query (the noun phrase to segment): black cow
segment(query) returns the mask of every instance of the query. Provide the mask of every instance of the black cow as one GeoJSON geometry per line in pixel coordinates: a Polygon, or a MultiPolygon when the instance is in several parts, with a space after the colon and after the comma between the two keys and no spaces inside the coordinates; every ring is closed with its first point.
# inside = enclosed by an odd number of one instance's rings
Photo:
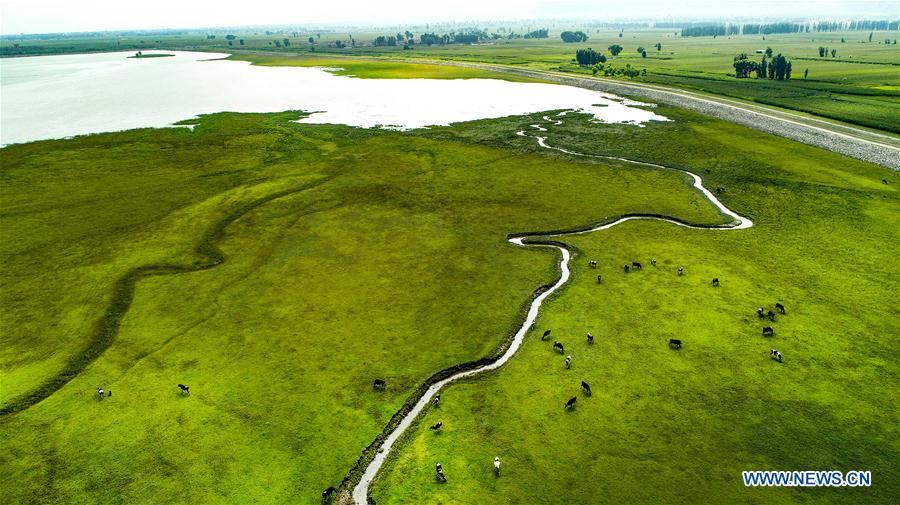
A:
{"type": "Polygon", "coordinates": [[[386,382],[382,379],[376,378],[373,382],[373,389],[378,390],[384,390],[386,386],[386,382]]]}
{"type": "Polygon", "coordinates": [[[598,274],[597,279],[598,284],[601,283],[602,283],[602,277],[603,276],[599,275],[598,274]]]}
{"type": "Polygon", "coordinates": [[[712,284],[714,287],[718,287],[719,285],[719,279],[717,278],[713,278],[712,280],[712,284]]]}
{"type": "Polygon", "coordinates": [[[625,273],[628,273],[630,269],[630,266],[626,264],[623,267],[625,273]]]}
{"type": "Polygon", "coordinates": [[[182,384],[178,384],[178,386],[180,389],[182,394],[185,394],[190,395],[190,391],[188,386],[182,384]]]}
{"type": "Polygon", "coordinates": [[[570,355],[566,357],[565,362],[565,368],[568,369],[570,368],[571,361],[571,357],[570,355]]]}
{"type": "Polygon", "coordinates": [[[322,492],[322,501],[323,505],[327,503],[330,499],[333,494],[336,490],[335,487],[331,486],[327,488],[322,492]]]}
{"type": "Polygon", "coordinates": [[[779,311],[781,314],[785,314],[785,306],[780,303],[776,303],[775,305],[775,309],[779,311]]]}
{"type": "Polygon", "coordinates": [[[783,357],[781,353],[775,349],[770,350],[770,355],[780,363],[783,361],[783,357]]]}
{"type": "Polygon", "coordinates": [[[103,400],[104,395],[104,391],[103,389],[98,387],[98,398],[99,400],[103,400]]]}
{"type": "Polygon", "coordinates": [[[774,334],[774,329],[770,326],[767,326],[763,327],[762,332],[763,336],[773,336],[774,334]]]}
{"type": "Polygon", "coordinates": [[[652,266],[656,266],[656,259],[651,259],[651,264],[652,266]]]}
{"type": "Polygon", "coordinates": [[[587,333],[587,340],[589,344],[593,344],[594,340],[594,336],[590,333],[587,333]]]}
{"type": "Polygon", "coordinates": [[[439,421],[439,422],[431,426],[430,427],[431,430],[436,431],[440,430],[442,426],[442,421],[439,421]]]}
{"type": "Polygon", "coordinates": [[[684,268],[683,267],[679,267],[677,271],[677,275],[682,276],[684,272],[684,268]]]}
{"type": "Polygon", "coordinates": [[[765,312],[763,307],[758,307],[757,310],[757,314],[758,318],[762,318],[765,317],[765,312]]]}
{"type": "Polygon", "coordinates": [[[586,382],[582,380],[581,385],[582,389],[583,389],[589,397],[592,393],[590,385],[586,382]]]}
{"type": "Polygon", "coordinates": [[[564,409],[569,409],[574,408],[577,399],[578,398],[574,396],[568,400],[565,405],[564,409]]]}
{"type": "Polygon", "coordinates": [[[883,184],[887,185],[888,183],[889,182],[885,179],[883,179],[881,180],[882,184],[883,184]]]}
{"type": "Polygon", "coordinates": [[[632,261],[632,265],[631,263],[633,269],[638,270],[642,269],[642,264],[638,262],[632,261]]]}
{"type": "Polygon", "coordinates": [[[770,310],[767,313],[768,318],[772,321],[776,321],[775,320],[776,313],[770,310]]]}
{"type": "Polygon", "coordinates": [[[437,393],[432,401],[432,406],[434,407],[438,407],[440,400],[440,395],[438,392],[438,395],[437,393]]]}
{"type": "Polygon", "coordinates": [[[676,349],[680,349],[682,346],[682,341],[679,339],[669,339],[669,346],[672,348],[676,349]]]}
{"type": "Polygon", "coordinates": [[[589,266],[592,268],[597,268],[597,262],[596,260],[592,260],[589,262],[589,266]]]}
{"type": "Polygon", "coordinates": [[[559,352],[561,354],[565,353],[564,352],[564,348],[563,344],[558,341],[557,341],[553,343],[553,348],[559,352]]]}
{"type": "Polygon", "coordinates": [[[442,482],[446,482],[447,480],[444,474],[442,466],[438,461],[435,468],[436,470],[436,477],[442,482]]]}
{"type": "Polygon", "coordinates": [[[542,341],[547,339],[546,338],[551,334],[552,329],[547,329],[543,334],[541,338],[542,341]]]}

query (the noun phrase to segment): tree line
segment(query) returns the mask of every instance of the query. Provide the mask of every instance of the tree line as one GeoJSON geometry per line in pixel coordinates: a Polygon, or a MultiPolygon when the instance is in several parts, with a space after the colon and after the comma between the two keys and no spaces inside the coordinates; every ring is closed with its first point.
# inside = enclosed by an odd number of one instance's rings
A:
{"type": "MultiPolygon", "coordinates": [[[[805,23],[777,22],[769,23],[746,23],[734,24],[698,23],[684,23],[681,29],[681,37],[711,36],[773,34],[788,33],[832,32],[842,30],[856,31],[871,30],[895,30],[900,29],[900,21],[883,21],[851,21],[847,22],[833,21],[820,21],[805,23]]],[[[657,23],[656,27],[664,27],[657,23]]]]}

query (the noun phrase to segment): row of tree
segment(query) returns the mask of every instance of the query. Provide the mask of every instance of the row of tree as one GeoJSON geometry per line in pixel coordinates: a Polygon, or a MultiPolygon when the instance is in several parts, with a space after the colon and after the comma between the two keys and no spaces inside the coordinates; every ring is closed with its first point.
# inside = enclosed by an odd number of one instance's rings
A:
{"type": "MultiPolygon", "coordinates": [[[[828,48],[824,47],[825,46],[820,46],[818,49],[818,53],[820,57],[825,57],[829,52],[828,48]]],[[[837,50],[833,48],[830,51],[831,56],[833,59],[836,55],[837,50]]]]}
{"type": "MultiPolygon", "coordinates": [[[[860,21],[838,22],[819,21],[807,23],[775,22],[771,23],[720,24],[712,23],[684,23],[681,27],[681,37],[744,35],[792,33],[829,32],[844,30],[856,31],[871,30],[895,30],[900,29],[900,21],[860,21]]],[[[665,27],[661,23],[657,23],[656,27],[665,27]]]]}
{"type": "MultiPolygon", "coordinates": [[[[767,62],[767,53],[763,55],[760,62],[750,60],[746,53],[742,53],[734,57],[733,68],[734,66],[736,78],[747,78],[754,74],[757,78],[783,81],[791,79],[792,66],[791,62],[780,53],[767,62]]],[[[768,56],[771,56],[771,51],[769,51],[768,56]]]]}

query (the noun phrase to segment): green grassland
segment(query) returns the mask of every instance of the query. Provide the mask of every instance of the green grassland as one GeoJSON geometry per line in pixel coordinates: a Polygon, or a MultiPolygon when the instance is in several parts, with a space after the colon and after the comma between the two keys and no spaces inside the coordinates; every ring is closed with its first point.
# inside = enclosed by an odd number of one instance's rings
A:
{"type": "MultiPolygon", "coordinates": [[[[900,242],[900,180],[894,172],[663,105],[658,111],[676,121],[638,129],[612,125],[589,125],[569,117],[563,126],[548,126],[550,144],[582,152],[623,156],[690,169],[703,176],[708,188],[723,187],[722,202],[756,222],[752,229],[736,231],[685,229],[661,222],[633,221],[599,233],[558,238],[575,251],[572,282],[546,304],[520,352],[500,371],[445,388],[439,408],[429,408],[390,459],[371,492],[377,503],[892,503],[900,493],[900,415],[896,401],[900,369],[897,364],[900,323],[896,298],[900,283],[894,264],[900,242]],[[870,470],[874,475],[871,489],[744,488],[740,471],[755,470],[870,470]],[[788,312],[772,323],[756,318],[755,307],[771,309],[780,300],[788,312]],[[562,341],[573,358],[572,369],[565,370],[562,356],[551,349],[553,340],[562,341]],[[441,484],[434,479],[434,462],[441,461],[449,482],[441,484]],[[641,260],[645,269],[625,274],[620,265],[641,260]],[[492,459],[501,456],[503,476],[494,477],[492,459]],[[674,337],[685,341],[681,350],[668,349],[667,340],[674,337]],[[769,358],[771,347],[785,354],[783,364],[769,358]],[[574,411],[563,411],[564,401],[578,395],[574,411]],[[762,325],[774,325],[775,337],[762,337],[762,325]],[[581,391],[582,379],[593,386],[590,398],[581,391]],[[426,428],[440,420],[445,424],[438,434],[426,428]],[[546,328],[554,332],[547,342],[538,338],[546,328]],[[588,267],[589,259],[600,262],[597,271],[588,267]],[[596,337],[593,346],[586,342],[587,331],[596,337]],[[714,276],[722,281],[717,289],[709,283],[714,276]]],[[[441,138],[461,137],[489,144],[499,140],[489,132],[460,125],[431,132],[441,138]]],[[[553,152],[558,159],[587,164],[593,163],[553,152]]]]}
{"type": "Polygon", "coordinates": [[[387,79],[408,79],[412,78],[425,79],[498,79],[516,82],[544,82],[536,79],[480,69],[428,64],[387,61],[336,56],[321,56],[304,54],[294,55],[242,54],[232,55],[229,59],[241,61],[249,61],[255,65],[272,66],[323,67],[335,69],[334,74],[364,78],[387,79]]]}
{"type": "MultiPolygon", "coordinates": [[[[312,55],[323,56],[323,62],[346,68],[347,73],[363,77],[482,77],[481,71],[432,67],[410,67],[402,63],[375,67],[359,59],[334,61],[335,55],[356,57],[441,59],[513,65],[545,70],[558,70],[590,75],[589,69],[579,67],[573,60],[576,49],[591,47],[609,54],[606,48],[612,44],[623,45],[624,51],[608,63],[618,67],[631,66],[647,70],[647,76],[637,77],[633,81],[671,86],[775,106],[878,130],[900,134],[900,46],[884,41],[900,39],[900,32],[876,31],[868,42],[869,31],[856,31],[711,37],[681,37],[673,30],[643,28],[619,30],[582,28],[591,37],[585,43],[564,43],[559,37],[559,31],[580,28],[573,25],[552,25],[548,39],[501,39],[478,44],[414,45],[412,51],[399,47],[374,47],[371,42],[377,35],[392,35],[396,30],[375,31],[371,28],[356,32],[318,31],[293,34],[238,33],[229,46],[223,32],[211,39],[198,33],[170,35],[75,36],[17,40],[6,38],[0,41],[0,55],[123,50],[174,49],[225,51],[240,54],[264,52],[268,55],[238,56],[264,64],[315,65],[312,55]],[[757,60],[756,50],[768,47],[790,58],[793,64],[793,78],[787,82],[731,78],[733,56],[744,51],[757,60]],[[837,50],[836,57],[819,58],[819,46],[837,50]],[[358,47],[333,48],[337,40],[348,44],[352,36],[358,47]],[[273,42],[286,36],[291,43],[289,47],[276,47],[273,42]],[[637,51],[638,46],[647,49],[647,57],[643,58],[637,51]],[[268,53],[283,54],[284,58],[272,57],[268,53]],[[313,36],[315,44],[307,43],[308,36],[313,36]],[[658,52],[654,47],[657,42],[663,46],[658,52]]],[[[426,27],[410,27],[416,34],[426,31],[426,27]]],[[[522,34],[526,27],[512,29],[522,34]]]]}
{"type": "Polygon", "coordinates": [[[577,226],[629,212],[657,212],[700,223],[721,223],[724,218],[676,172],[565,160],[535,151],[531,140],[513,135],[539,116],[488,121],[436,131],[399,132],[291,123],[298,113],[218,114],[199,118],[194,129],[146,129],[8,146],[0,151],[0,248],[2,271],[0,326],[0,435],[5,440],[0,460],[5,502],[23,503],[318,503],[323,488],[338,483],[411,392],[438,370],[490,354],[512,333],[533,291],[556,276],[553,254],[514,247],[505,242],[508,233],[577,226]],[[385,392],[371,390],[375,377],[388,381],[385,392]],[[97,387],[113,391],[113,396],[98,402],[97,387]],[[178,383],[189,384],[192,395],[180,396],[178,383]]]}

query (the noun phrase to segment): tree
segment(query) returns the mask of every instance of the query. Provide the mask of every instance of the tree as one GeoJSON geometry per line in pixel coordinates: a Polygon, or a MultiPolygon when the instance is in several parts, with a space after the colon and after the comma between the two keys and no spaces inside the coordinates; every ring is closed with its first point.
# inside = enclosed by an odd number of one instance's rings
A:
{"type": "Polygon", "coordinates": [[[567,43],[572,43],[583,42],[587,40],[588,36],[584,32],[578,31],[573,32],[571,31],[565,31],[560,34],[562,40],[567,43]]]}
{"type": "Polygon", "coordinates": [[[290,41],[288,38],[284,38],[282,42],[285,47],[289,47],[290,45],[290,41]]]}
{"type": "Polygon", "coordinates": [[[831,51],[831,56],[833,59],[836,55],[836,49],[832,48],[831,51]]]}
{"type": "Polygon", "coordinates": [[[765,51],[765,55],[770,58],[772,57],[773,51],[771,47],[767,47],[765,51]]]}
{"type": "Polygon", "coordinates": [[[617,56],[623,49],[623,47],[617,44],[613,44],[608,47],[608,49],[613,56],[617,56]]]}
{"type": "Polygon", "coordinates": [[[275,41],[274,39],[274,43],[276,47],[280,47],[282,46],[282,42],[281,41],[276,39],[275,41]]]}
{"type": "Polygon", "coordinates": [[[869,42],[872,42],[873,34],[873,32],[870,32],[868,39],[869,42]]]}
{"type": "Polygon", "coordinates": [[[751,72],[755,72],[757,69],[757,64],[749,59],[746,53],[742,53],[735,56],[734,59],[733,66],[735,70],[735,77],[740,78],[747,78],[751,72]]]}
{"type": "Polygon", "coordinates": [[[622,38],[623,36],[623,32],[620,31],[620,33],[618,35],[619,38],[622,38]]]}
{"type": "Polygon", "coordinates": [[[413,37],[413,33],[407,30],[404,32],[404,36],[405,34],[407,40],[411,40],[415,37],[413,37]]]}
{"type": "Polygon", "coordinates": [[[313,44],[315,43],[315,39],[311,36],[307,39],[309,44],[313,44]]]}
{"type": "Polygon", "coordinates": [[[233,41],[231,40],[227,40],[227,44],[228,46],[232,46],[233,45],[233,41]]]}
{"type": "Polygon", "coordinates": [[[576,51],[576,56],[575,58],[579,65],[584,66],[591,66],[600,63],[605,63],[607,60],[606,56],[590,48],[585,49],[580,49],[576,51]]]}
{"type": "Polygon", "coordinates": [[[642,54],[642,58],[646,58],[647,57],[647,53],[646,51],[642,51],[641,56],[642,54]]]}
{"type": "Polygon", "coordinates": [[[241,46],[245,45],[245,40],[240,38],[239,43],[241,46]]]}
{"type": "Polygon", "coordinates": [[[845,38],[842,37],[841,39],[841,43],[845,43],[845,38]]]}
{"type": "Polygon", "coordinates": [[[807,67],[804,71],[804,79],[806,79],[808,75],[808,69],[807,67]]]}
{"type": "Polygon", "coordinates": [[[639,46],[637,49],[637,52],[640,53],[644,53],[645,51],[644,47],[643,46],[639,46]]]}
{"type": "Polygon", "coordinates": [[[822,46],[821,46],[818,48],[818,52],[820,57],[824,57],[826,53],[827,50],[828,49],[822,46]]]}
{"type": "Polygon", "coordinates": [[[661,51],[661,47],[662,47],[660,42],[657,42],[657,44],[655,46],[658,52],[661,51]]]}
{"type": "Polygon", "coordinates": [[[767,56],[763,55],[761,60],[756,69],[756,74],[757,78],[762,78],[762,79],[766,78],[767,70],[767,62],[766,57],[767,56]]]}
{"type": "Polygon", "coordinates": [[[235,35],[229,34],[225,36],[225,39],[230,41],[234,40],[236,38],[235,35]]]}

